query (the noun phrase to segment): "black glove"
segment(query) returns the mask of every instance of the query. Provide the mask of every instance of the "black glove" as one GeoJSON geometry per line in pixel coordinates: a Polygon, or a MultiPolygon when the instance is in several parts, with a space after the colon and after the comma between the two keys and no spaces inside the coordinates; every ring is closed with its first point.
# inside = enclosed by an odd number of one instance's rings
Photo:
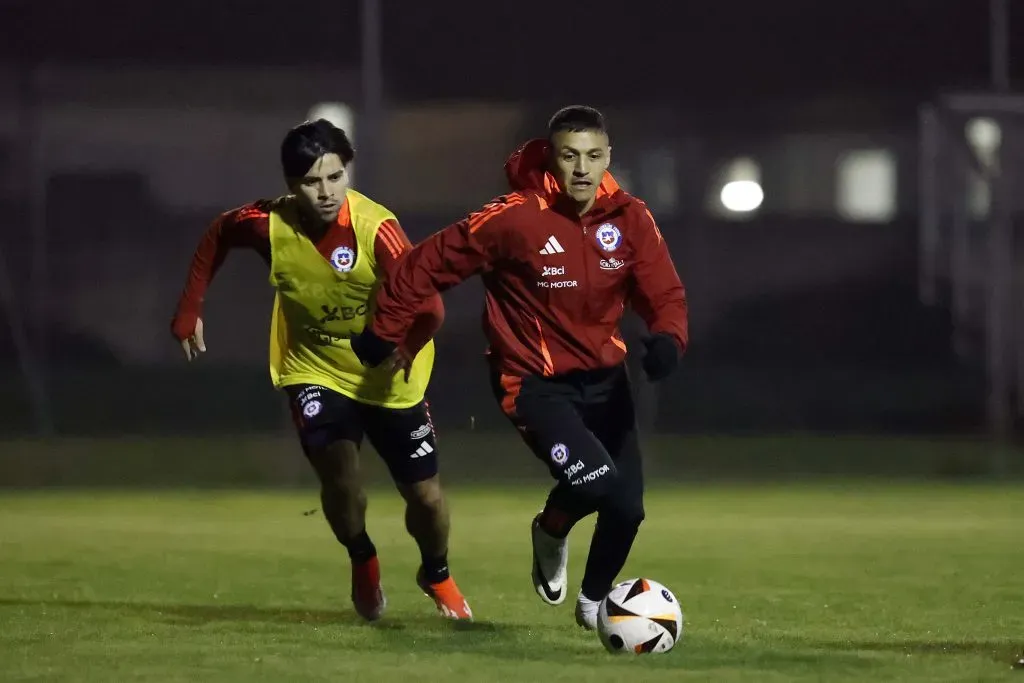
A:
{"type": "Polygon", "coordinates": [[[363,365],[370,367],[376,367],[391,355],[397,347],[395,343],[387,341],[379,337],[367,326],[357,335],[351,338],[351,347],[354,353],[363,365]]]}
{"type": "Polygon", "coordinates": [[[675,369],[679,362],[681,354],[677,344],[672,336],[664,333],[657,333],[643,340],[646,352],[642,360],[642,366],[649,380],[656,382],[665,378],[675,369]]]}

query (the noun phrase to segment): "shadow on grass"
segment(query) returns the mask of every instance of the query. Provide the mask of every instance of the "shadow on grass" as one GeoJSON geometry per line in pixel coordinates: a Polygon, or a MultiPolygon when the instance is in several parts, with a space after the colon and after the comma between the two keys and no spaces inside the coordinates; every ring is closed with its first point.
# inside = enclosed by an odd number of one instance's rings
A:
{"type": "Polygon", "coordinates": [[[392,617],[387,615],[379,621],[368,623],[350,610],[333,610],[230,604],[214,605],[154,603],[144,602],[92,600],[0,598],[0,606],[54,607],[77,609],[104,609],[153,617],[172,624],[197,625],[225,622],[239,622],[364,628],[382,631],[422,631],[440,635],[448,633],[469,633],[491,638],[503,636],[515,630],[528,631],[525,626],[484,621],[459,621],[443,619],[433,613],[392,617]]]}
{"type": "Polygon", "coordinates": [[[363,623],[352,611],[306,609],[232,604],[208,605],[152,603],[144,602],[58,599],[20,599],[0,598],[0,606],[30,606],[90,609],[106,609],[142,615],[161,617],[168,621],[187,622],[194,624],[220,622],[262,622],[267,623],[324,625],[329,624],[356,624],[363,623]]]}
{"type": "Polygon", "coordinates": [[[833,650],[852,651],[890,652],[911,655],[973,655],[990,659],[1002,663],[1012,663],[1024,656],[1024,638],[1014,640],[1010,639],[994,640],[961,640],[957,641],[943,640],[903,639],[889,641],[847,640],[815,643],[816,647],[833,650]]]}
{"type": "MultiPolygon", "coordinates": [[[[414,650],[441,654],[461,652],[510,660],[532,661],[538,659],[565,662],[590,662],[601,647],[596,637],[581,631],[572,623],[561,629],[546,625],[535,627],[525,624],[476,620],[471,622],[442,619],[425,604],[423,614],[387,614],[379,621],[367,623],[349,609],[334,610],[233,604],[211,605],[55,598],[51,599],[0,598],[0,607],[20,607],[83,610],[108,610],[125,615],[131,615],[175,626],[195,627],[213,624],[256,624],[314,626],[320,629],[339,629],[371,635],[371,644],[361,639],[358,647],[389,652],[414,650]]],[[[344,648],[346,637],[337,640],[310,642],[312,647],[344,648]]]]}
{"type": "MultiPolygon", "coordinates": [[[[375,635],[375,643],[362,642],[358,647],[386,652],[407,651],[428,652],[438,655],[466,653],[509,661],[549,661],[554,663],[592,666],[603,652],[597,638],[570,623],[560,626],[482,621],[465,622],[442,619],[432,612],[388,615],[376,622],[366,623],[350,609],[334,610],[230,604],[219,605],[179,604],[100,600],[0,598],[0,607],[27,607],[114,611],[181,626],[197,626],[222,623],[256,623],[356,630],[375,635]]],[[[729,645],[705,641],[696,647],[684,640],[670,657],[652,657],[644,663],[650,667],[709,671],[743,662],[762,670],[788,671],[792,666],[840,666],[860,668],[878,667],[878,662],[864,657],[864,652],[888,652],[914,654],[978,655],[1009,664],[1022,644],[1007,640],[975,641],[926,641],[922,640],[876,641],[843,640],[810,642],[802,640],[791,643],[796,648],[729,645]]],[[[632,658],[612,657],[601,660],[601,667],[631,666],[632,658]]],[[[334,650],[346,647],[343,637],[340,641],[318,641],[309,645],[334,650]]]]}

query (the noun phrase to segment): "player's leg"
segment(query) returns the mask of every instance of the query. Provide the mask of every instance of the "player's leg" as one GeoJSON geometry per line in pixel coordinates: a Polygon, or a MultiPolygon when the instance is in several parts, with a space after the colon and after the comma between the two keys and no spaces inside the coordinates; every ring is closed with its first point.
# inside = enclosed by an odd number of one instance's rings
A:
{"type": "Polygon", "coordinates": [[[406,529],[416,542],[421,555],[421,564],[416,577],[418,584],[425,593],[434,600],[439,612],[445,616],[458,619],[472,619],[472,612],[451,575],[448,560],[450,517],[439,474],[439,459],[436,438],[427,402],[423,401],[415,407],[404,409],[392,409],[363,406],[361,411],[369,439],[388,467],[396,487],[406,502],[405,519],[406,529]]]}
{"type": "Polygon", "coordinates": [[[380,618],[387,601],[380,585],[380,569],[376,549],[366,530],[365,517],[367,502],[359,467],[359,449],[363,434],[354,401],[318,385],[298,385],[287,389],[302,448],[315,471],[321,484],[320,498],[324,515],[337,540],[346,548],[352,567],[352,584],[351,597],[357,612],[367,620],[380,618]]]}
{"type": "Polygon", "coordinates": [[[531,523],[531,538],[533,550],[532,577],[536,592],[545,603],[556,605],[564,601],[567,589],[568,534],[576,523],[596,510],[606,493],[616,468],[601,443],[586,427],[574,403],[574,390],[570,387],[528,378],[524,379],[494,376],[493,387],[502,407],[535,455],[546,463],[556,483],[549,493],[545,506],[531,523]]]}
{"type": "Polygon", "coordinates": [[[625,564],[645,514],[643,502],[644,484],[635,410],[628,374],[624,369],[610,382],[606,395],[598,396],[594,403],[584,408],[584,421],[606,448],[616,466],[615,485],[598,505],[598,515],[576,608],[577,622],[588,628],[595,628],[598,604],[611,589],[613,583],[625,564]]]}

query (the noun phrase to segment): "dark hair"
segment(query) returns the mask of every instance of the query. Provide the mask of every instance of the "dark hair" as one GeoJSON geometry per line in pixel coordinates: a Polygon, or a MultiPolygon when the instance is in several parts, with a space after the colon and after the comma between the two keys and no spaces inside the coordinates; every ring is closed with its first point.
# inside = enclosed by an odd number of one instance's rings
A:
{"type": "Polygon", "coordinates": [[[571,132],[594,131],[607,132],[603,115],[597,109],[582,105],[571,105],[561,109],[554,114],[549,121],[548,128],[548,134],[549,138],[558,132],[571,132]]]}
{"type": "Polygon", "coordinates": [[[299,178],[304,176],[318,159],[327,154],[337,154],[345,167],[354,159],[355,151],[350,140],[344,131],[325,119],[320,119],[315,121],[307,121],[289,130],[281,144],[281,163],[285,178],[299,178]]]}

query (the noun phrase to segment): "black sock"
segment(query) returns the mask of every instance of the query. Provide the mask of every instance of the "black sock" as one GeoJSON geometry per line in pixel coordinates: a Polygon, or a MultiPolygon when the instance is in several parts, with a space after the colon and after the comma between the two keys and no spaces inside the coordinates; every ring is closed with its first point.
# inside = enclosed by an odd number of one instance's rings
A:
{"type": "Polygon", "coordinates": [[[448,579],[450,575],[447,557],[447,552],[437,557],[430,557],[422,555],[423,576],[428,583],[435,584],[439,583],[448,579]]]}
{"type": "Polygon", "coordinates": [[[611,518],[606,514],[601,514],[598,518],[591,544],[581,588],[584,596],[591,600],[598,601],[603,599],[611,589],[613,581],[624,566],[638,531],[638,524],[626,522],[611,518]]]}
{"type": "Polygon", "coordinates": [[[579,496],[576,492],[566,486],[558,485],[550,492],[544,508],[539,515],[538,524],[543,531],[554,538],[565,538],[577,522],[593,513],[597,504],[588,498],[579,496]]]}
{"type": "Polygon", "coordinates": [[[353,564],[362,564],[376,556],[377,552],[375,547],[365,529],[364,530],[343,544],[346,548],[353,564]]]}
{"type": "Polygon", "coordinates": [[[548,503],[538,516],[537,523],[541,530],[551,537],[561,539],[565,538],[571,530],[576,520],[571,517],[567,514],[555,508],[548,503]]]}

